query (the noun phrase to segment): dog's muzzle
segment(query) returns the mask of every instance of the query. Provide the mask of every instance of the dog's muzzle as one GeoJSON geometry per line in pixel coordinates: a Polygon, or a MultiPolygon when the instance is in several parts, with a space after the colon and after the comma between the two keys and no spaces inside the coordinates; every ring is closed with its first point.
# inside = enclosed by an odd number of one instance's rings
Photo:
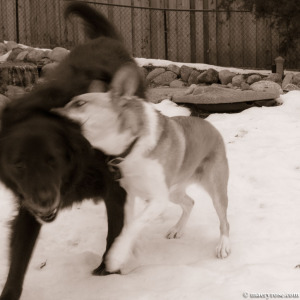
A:
{"type": "Polygon", "coordinates": [[[55,209],[45,214],[46,213],[35,212],[34,215],[39,219],[44,222],[49,223],[55,220],[56,217],[58,212],[58,208],[55,208],[55,209]]]}

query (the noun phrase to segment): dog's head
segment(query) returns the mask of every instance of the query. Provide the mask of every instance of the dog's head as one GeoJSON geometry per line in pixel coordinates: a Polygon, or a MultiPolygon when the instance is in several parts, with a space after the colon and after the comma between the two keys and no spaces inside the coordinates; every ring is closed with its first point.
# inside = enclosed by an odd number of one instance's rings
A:
{"type": "Polygon", "coordinates": [[[138,75],[135,69],[132,69],[132,65],[125,65],[118,71],[113,79],[111,86],[111,91],[106,93],[101,92],[97,92],[97,84],[93,81],[91,92],[74,97],[64,108],[55,109],[55,111],[72,119],[81,124],[84,136],[90,141],[93,146],[98,148],[110,155],[117,155],[123,152],[126,148],[134,139],[138,137],[143,127],[144,108],[143,103],[144,100],[134,96],[138,88],[138,75]]]}
{"type": "Polygon", "coordinates": [[[1,165],[0,176],[3,182],[18,196],[19,204],[23,206],[35,216],[39,221],[50,222],[54,220],[60,207],[63,206],[62,199],[64,188],[66,182],[72,181],[72,175],[76,170],[77,164],[82,160],[81,155],[87,155],[91,145],[81,136],[80,131],[76,124],[72,124],[60,117],[33,116],[18,123],[1,133],[0,140],[0,161],[1,165]],[[76,155],[79,157],[75,163],[76,155]],[[77,155],[78,151],[83,153],[77,155]]]}

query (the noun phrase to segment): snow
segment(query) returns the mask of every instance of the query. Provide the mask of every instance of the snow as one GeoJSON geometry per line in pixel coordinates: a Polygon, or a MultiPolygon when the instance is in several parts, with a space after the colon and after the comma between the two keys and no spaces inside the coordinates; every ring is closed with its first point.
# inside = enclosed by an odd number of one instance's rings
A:
{"type": "MultiPolygon", "coordinates": [[[[74,300],[150,300],[154,299],[171,300],[244,299],[243,293],[300,293],[300,269],[295,268],[300,262],[300,91],[293,91],[281,96],[282,106],[270,107],[252,108],[237,114],[212,114],[206,119],[219,129],[225,141],[230,168],[228,217],[231,227],[230,237],[232,246],[232,254],[226,259],[220,260],[215,257],[215,250],[219,237],[218,220],[211,201],[206,193],[197,187],[190,187],[189,192],[196,200],[195,206],[185,232],[181,239],[169,240],[164,237],[169,228],[177,222],[180,214],[180,208],[171,203],[163,214],[145,228],[122,275],[112,275],[105,277],[94,277],[89,272],[99,264],[105,245],[107,228],[104,203],[96,205],[92,202],[87,201],[61,213],[53,224],[43,226],[42,233],[28,270],[21,299],[26,300],[32,299],[51,300],[55,299],[74,300]]],[[[7,251],[8,229],[7,223],[14,212],[12,194],[1,185],[0,190],[0,291],[6,279],[8,264],[7,251]]]]}

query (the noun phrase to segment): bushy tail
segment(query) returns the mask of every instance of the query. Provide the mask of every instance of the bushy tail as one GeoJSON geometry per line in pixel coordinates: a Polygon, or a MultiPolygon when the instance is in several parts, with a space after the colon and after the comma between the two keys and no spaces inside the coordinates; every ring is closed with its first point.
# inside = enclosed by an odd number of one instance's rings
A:
{"type": "Polygon", "coordinates": [[[122,39],[119,33],[103,14],[93,8],[87,4],[79,1],[75,1],[70,3],[69,3],[65,9],[64,14],[65,19],[69,19],[71,15],[76,15],[83,19],[84,23],[84,29],[85,33],[90,39],[94,39],[103,36],[112,38],[118,40],[122,39]]]}

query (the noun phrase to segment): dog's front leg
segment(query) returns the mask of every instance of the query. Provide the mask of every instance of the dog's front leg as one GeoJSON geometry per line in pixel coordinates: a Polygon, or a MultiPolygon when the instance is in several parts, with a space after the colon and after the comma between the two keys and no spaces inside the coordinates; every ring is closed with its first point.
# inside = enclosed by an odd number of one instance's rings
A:
{"type": "MultiPolygon", "coordinates": [[[[103,255],[101,264],[92,272],[93,275],[102,276],[111,274],[107,269],[105,264],[106,256],[110,249],[117,236],[119,236],[122,230],[124,223],[124,209],[126,198],[126,193],[124,189],[118,184],[118,182],[112,180],[108,188],[108,192],[104,199],[107,211],[108,227],[107,241],[105,253],[103,255]]],[[[120,271],[119,270],[115,270],[115,273],[120,271]]]]}
{"type": "Polygon", "coordinates": [[[144,227],[147,224],[161,213],[164,209],[166,205],[168,197],[168,194],[164,194],[162,198],[155,198],[147,201],[146,207],[144,209],[138,216],[134,217],[134,211],[135,197],[128,194],[125,206],[125,224],[122,231],[120,236],[116,239],[106,257],[106,269],[110,272],[114,272],[121,269],[121,268],[127,261],[132,251],[133,246],[135,241],[137,237],[144,227]]]}
{"type": "Polygon", "coordinates": [[[24,208],[20,208],[19,212],[17,216],[14,220],[12,226],[12,231],[10,247],[10,264],[9,273],[4,288],[0,297],[1,300],[16,300],[20,298],[22,292],[22,288],[25,275],[35,244],[41,228],[41,224],[37,222],[35,218],[24,208]]]}

